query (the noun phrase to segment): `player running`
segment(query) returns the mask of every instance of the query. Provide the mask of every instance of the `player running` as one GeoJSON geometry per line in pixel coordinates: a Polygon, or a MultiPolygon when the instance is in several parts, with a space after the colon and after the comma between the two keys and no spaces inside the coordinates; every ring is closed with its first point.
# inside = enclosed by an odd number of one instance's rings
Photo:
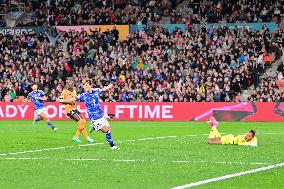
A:
{"type": "Polygon", "coordinates": [[[111,128],[108,122],[104,116],[104,113],[100,104],[99,98],[101,93],[105,91],[108,91],[112,86],[112,84],[109,84],[108,86],[101,89],[97,88],[93,89],[92,87],[91,80],[87,79],[83,81],[83,86],[85,93],[83,93],[75,98],[71,98],[63,100],[62,98],[61,102],[73,102],[77,100],[79,100],[85,103],[88,113],[90,120],[92,123],[92,128],[97,131],[101,131],[106,134],[106,139],[109,144],[110,145],[112,150],[120,149],[115,145],[115,144],[112,138],[111,132],[111,128]]]}
{"type": "Polygon", "coordinates": [[[221,136],[217,129],[217,127],[219,124],[217,120],[213,117],[210,117],[207,122],[212,127],[208,138],[208,144],[233,144],[238,145],[253,146],[257,146],[257,138],[255,137],[256,131],[254,130],[252,130],[245,134],[241,135],[235,136],[231,134],[223,136],[221,136]]]}
{"type": "MultiPolygon", "coordinates": [[[[83,134],[85,138],[88,142],[93,143],[94,141],[93,139],[89,137],[87,132],[85,128],[86,121],[81,113],[77,110],[75,102],[61,102],[64,104],[66,109],[65,112],[68,117],[72,119],[78,123],[78,127],[73,139],[74,142],[82,142],[79,137],[81,133],[83,134]]],[[[75,98],[77,95],[76,91],[74,89],[74,81],[72,77],[68,77],[66,81],[66,86],[62,92],[60,98],[61,99],[75,98]]]]}
{"type": "Polygon", "coordinates": [[[29,100],[30,98],[34,105],[35,115],[36,115],[33,122],[34,126],[35,124],[35,123],[41,120],[42,120],[46,121],[47,125],[53,130],[56,131],[57,129],[50,121],[47,117],[46,114],[46,109],[44,106],[44,102],[46,99],[44,92],[42,90],[38,90],[38,87],[35,83],[32,87],[32,89],[33,91],[28,94],[28,98],[29,100]]]}

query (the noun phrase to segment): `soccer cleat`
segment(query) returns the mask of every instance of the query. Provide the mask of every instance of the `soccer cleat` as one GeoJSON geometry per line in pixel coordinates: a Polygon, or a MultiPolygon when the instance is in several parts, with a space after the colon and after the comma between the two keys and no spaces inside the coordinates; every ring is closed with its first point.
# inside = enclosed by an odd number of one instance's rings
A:
{"type": "Polygon", "coordinates": [[[112,145],[111,150],[118,150],[121,149],[117,146],[113,146],[112,145]]]}
{"type": "Polygon", "coordinates": [[[94,143],[94,140],[93,139],[89,137],[87,140],[87,142],[92,143],[94,143]]]}
{"type": "Polygon", "coordinates": [[[53,131],[57,131],[58,129],[59,128],[54,128],[53,131]]]}
{"type": "Polygon", "coordinates": [[[72,141],[73,139],[73,141],[78,143],[82,142],[79,138],[73,137],[72,141]]]}
{"type": "Polygon", "coordinates": [[[36,118],[34,119],[32,124],[34,125],[32,126],[36,126],[36,123],[40,120],[37,120],[36,118]]]}
{"type": "Polygon", "coordinates": [[[95,130],[93,126],[91,125],[89,129],[89,133],[91,133],[95,130]]]}
{"type": "Polygon", "coordinates": [[[213,117],[209,117],[207,121],[207,122],[211,127],[215,126],[216,128],[219,124],[219,122],[213,117]]]}

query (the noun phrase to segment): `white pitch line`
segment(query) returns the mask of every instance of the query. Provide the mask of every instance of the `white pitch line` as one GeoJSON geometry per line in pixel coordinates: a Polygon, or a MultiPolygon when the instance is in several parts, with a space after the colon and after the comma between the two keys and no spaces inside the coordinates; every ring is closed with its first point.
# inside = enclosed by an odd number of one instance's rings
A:
{"type": "MultiPolygon", "coordinates": [[[[206,134],[199,134],[202,135],[208,136],[209,134],[210,133],[206,134]]],[[[220,133],[221,135],[225,135],[227,133],[220,133]]],[[[191,135],[186,135],[189,136],[191,135]]],[[[197,133],[197,135],[198,135],[198,134],[197,133]]]]}
{"type": "Polygon", "coordinates": [[[15,158],[10,157],[6,158],[0,158],[0,160],[48,160],[48,158],[15,158]]]}
{"type": "MultiPolygon", "coordinates": [[[[87,146],[102,145],[107,143],[94,143],[92,144],[87,144],[72,146],[68,146],[56,147],[44,149],[29,150],[18,152],[12,152],[0,154],[0,156],[16,155],[19,154],[32,153],[46,151],[58,150],[63,149],[78,147],[85,147],[87,146]]],[[[123,141],[118,141],[119,143],[124,142],[129,142],[142,141],[149,140],[160,139],[171,138],[175,138],[178,136],[157,136],[159,137],[154,137],[138,139],[131,139],[123,141]]],[[[194,137],[200,135],[209,135],[207,134],[195,134],[193,135],[187,135],[185,136],[194,137]]],[[[225,133],[220,133],[223,134],[225,133]]]]}
{"type": "Polygon", "coordinates": [[[284,133],[257,133],[257,135],[283,135],[284,133]]]}
{"type": "MultiPolygon", "coordinates": [[[[25,157],[15,158],[8,157],[6,158],[0,158],[0,162],[2,160],[55,160],[74,161],[106,161],[123,162],[150,162],[142,159],[135,160],[121,159],[108,159],[90,158],[29,158],[25,157]]],[[[207,163],[224,164],[232,164],[251,165],[269,165],[274,164],[276,163],[258,162],[222,162],[204,161],[196,161],[180,160],[166,161],[156,160],[154,159],[150,161],[151,162],[166,163],[204,163],[209,164],[207,163]]]]}
{"type": "Polygon", "coordinates": [[[146,140],[152,140],[156,138],[153,138],[149,137],[151,138],[146,138],[146,140]]]}
{"type": "Polygon", "coordinates": [[[102,159],[94,158],[73,158],[71,159],[63,159],[61,160],[75,161],[99,161],[102,159]]]}
{"type": "Polygon", "coordinates": [[[255,165],[269,165],[273,163],[261,162],[229,162],[221,161],[223,162],[217,161],[218,162],[208,161],[194,161],[182,160],[178,160],[176,161],[171,161],[174,163],[208,163],[223,164],[240,164],[244,165],[248,164],[255,165]]]}
{"type": "Polygon", "coordinates": [[[127,142],[135,142],[135,140],[124,140],[127,142]]]}
{"type": "MultiPolygon", "coordinates": [[[[78,147],[82,147],[98,145],[107,144],[105,143],[95,143],[91,144],[87,144],[72,146],[55,147],[51,148],[41,149],[31,150],[16,152],[12,152],[0,154],[0,156],[16,155],[19,154],[32,153],[37,152],[48,151],[64,149],[78,147]]],[[[144,138],[140,139],[132,140],[119,141],[119,142],[123,142],[132,141],[130,142],[141,141],[157,139],[174,138],[178,137],[176,136],[163,136],[161,137],[144,138]]]]}
{"type": "Polygon", "coordinates": [[[137,160],[130,160],[120,159],[122,160],[113,159],[114,162],[135,162],[137,160]]]}
{"type": "Polygon", "coordinates": [[[254,169],[237,173],[226,175],[219,177],[209,179],[205,180],[197,181],[199,182],[194,182],[180,186],[174,187],[170,189],[183,189],[192,187],[197,186],[203,185],[208,183],[220,181],[232,178],[237,177],[244,175],[251,174],[258,172],[267,170],[272,169],[277,167],[281,167],[284,166],[284,163],[281,163],[277,164],[264,167],[254,169]]]}

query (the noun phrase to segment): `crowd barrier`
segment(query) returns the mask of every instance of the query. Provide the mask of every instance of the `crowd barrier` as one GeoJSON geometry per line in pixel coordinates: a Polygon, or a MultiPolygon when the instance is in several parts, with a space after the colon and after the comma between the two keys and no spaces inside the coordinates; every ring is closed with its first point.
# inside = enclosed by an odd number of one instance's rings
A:
{"type": "Polygon", "coordinates": [[[0,27],[0,35],[6,36],[7,35],[13,35],[11,36],[17,35],[15,36],[26,34],[30,34],[34,33],[38,34],[42,33],[43,34],[46,28],[41,26],[30,26],[28,27],[0,27]]]}
{"type": "MultiPolygon", "coordinates": [[[[245,28],[249,30],[258,31],[262,30],[263,26],[266,26],[269,30],[270,33],[272,33],[276,31],[277,29],[277,25],[273,22],[264,22],[262,23],[216,23],[198,24],[193,24],[192,27],[195,28],[205,27],[208,28],[212,27],[215,28],[223,27],[225,26],[232,29],[239,28],[245,28]]],[[[186,31],[186,25],[184,24],[166,24],[165,27],[169,33],[171,33],[177,28],[184,32],[186,31]]],[[[132,32],[139,31],[147,29],[147,26],[145,25],[131,25],[130,28],[130,33],[132,32]]]]}
{"type": "MultiPolygon", "coordinates": [[[[96,29],[101,31],[102,32],[109,30],[112,30],[115,26],[119,33],[119,40],[123,40],[127,39],[128,35],[133,32],[147,29],[147,25],[80,25],[76,26],[55,26],[57,30],[66,31],[74,30],[79,32],[83,30],[87,32],[88,33],[90,33],[90,29],[94,30],[96,29]]],[[[192,27],[207,27],[207,28],[211,27],[216,28],[226,26],[230,28],[246,28],[250,30],[259,31],[261,30],[264,25],[268,27],[271,33],[276,31],[277,29],[277,25],[273,22],[265,22],[263,23],[210,23],[203,25],[205,24],[193,24],[192,27]]],[[[24,34],[37,33],[37,34],[41,33],[43,34],[46,30],[48,28],[41,26],[28,26],[24,27],[15,27],[11,28],[7,27],[0,27],[0,34],[5,35],[20,35],[24,34]]],[[[184,32],[186,29],[186,25],[184,24],[165,24],[165,28],[171,33],[177,28],[179,28],[184,32]]]]}
{"type": "Polygon", "coordinates": [[[90,34],[91,33],[90,30],[95,31],[93,30],[97,30],[101,32],[104,32],[108,30],[111,31],[115,27],[119,32],[119,40],[126,40],[129,34],[129,25],[85,25],[83,26],[56,26],[56,29],[61,31],[65,31],[67,32],[72,30],[80,32],[83,30],[90,34]]]}
{"type": "MultiPolygon", "coordinates": [[[[129,103],[120,102],[116,103],[102,103],[102,105],[105,115],[110,114],[115,114],[114,120],[146,120],[169,121],[205,121],[208,117],[213,116],[218,120],[223,121],[267,121],[276,122],[284,121],[284,103],[268,102],[246,103],[241,103],[231,102],[227,103],[223,102],[214,103],[208,102],[185,102],[173,103],[145,102],[129,103]]],[[[20,103],[8,103],[0,102],[0,120],[32,120],[34,117],[33,103],[28,103],[24,104],[20,103]]],[[[46,103],[45,105],[47,109],[47,115],[50,119],[57,120],[68,120],[65,114],[65,106],[56,102],[54,103],[46,103]]],[[[86,109],[83,103],[78,103],[78,109],[87,119],[88,117],[86,109]]]]}

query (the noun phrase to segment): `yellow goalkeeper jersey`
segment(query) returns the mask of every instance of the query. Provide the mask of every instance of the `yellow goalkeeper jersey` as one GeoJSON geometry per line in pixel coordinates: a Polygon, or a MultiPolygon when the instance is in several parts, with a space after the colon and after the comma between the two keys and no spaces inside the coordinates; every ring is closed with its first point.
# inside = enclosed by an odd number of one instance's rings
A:
{"type": "Polygon", "coordinates": [[[244,145],[257,146],[257,138],[255,137],[250,141],[246,141],[245,138],[246,134],[242,134],[244,135],[239,135],[234,137],[234,144],[240,145],[244,145]]]}
{"type": "Polygon", "coordinates": [[[223,136],[222,135],[221,140],[222,144],[231,144],[240,145],[253,146],[257,146],[257,138],[255,137],[250,141],[246,141],[245,138],[246,134],[235,136],[231,134],[223,136]]]}

